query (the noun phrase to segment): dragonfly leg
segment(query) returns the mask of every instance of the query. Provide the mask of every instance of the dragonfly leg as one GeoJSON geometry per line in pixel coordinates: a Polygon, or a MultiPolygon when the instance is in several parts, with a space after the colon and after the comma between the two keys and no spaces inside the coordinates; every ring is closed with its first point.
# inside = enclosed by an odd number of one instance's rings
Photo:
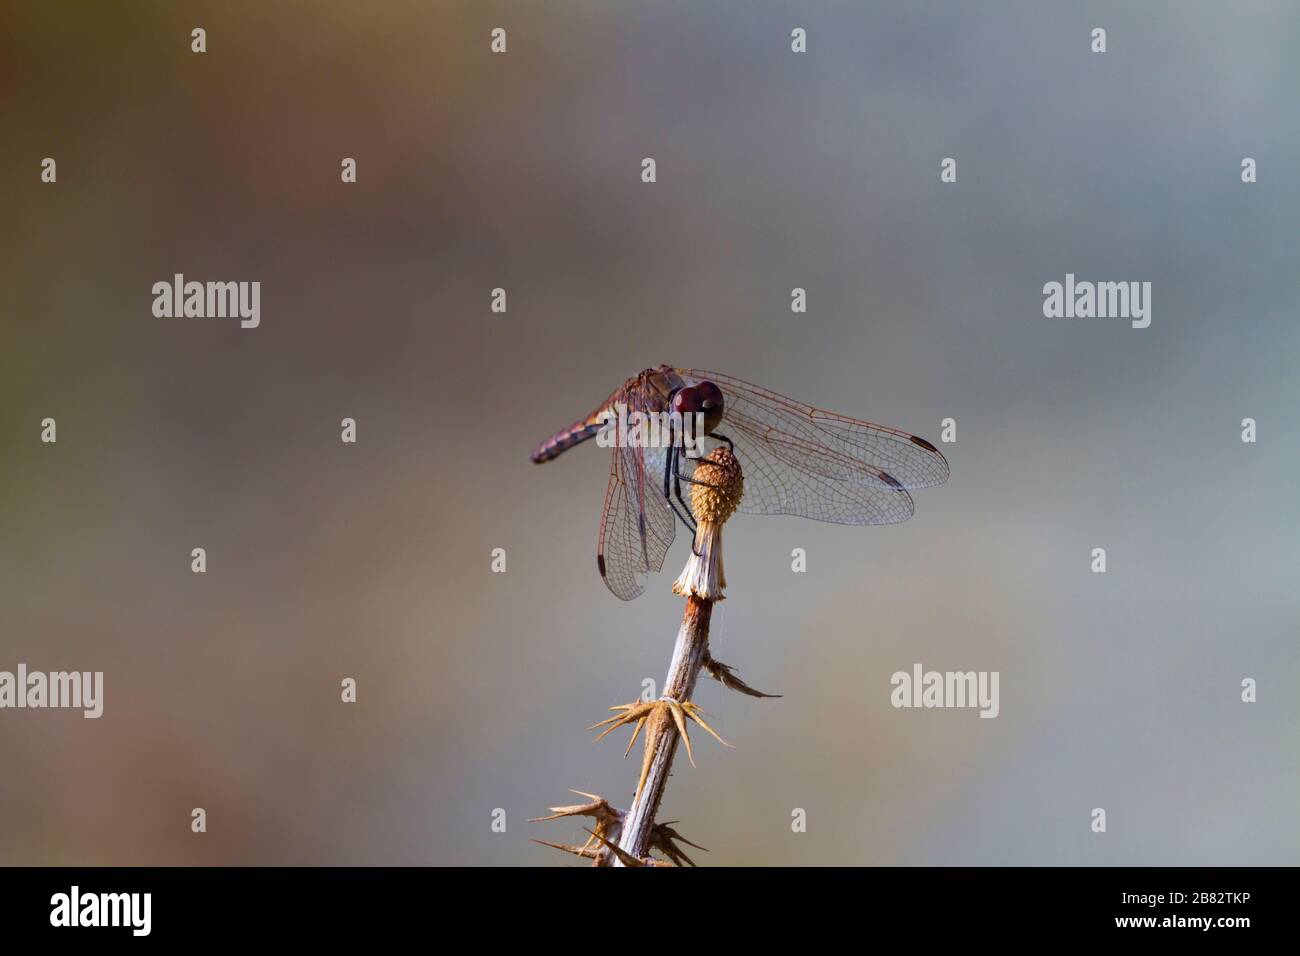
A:
{"type": "MultiPolygon", "coordinates": [[[[703,481],[681,473],[680,468],[680,463],[678,463],[678,467],[674,469],[675,473],[675,478],[677,482],[684,482],[694,485],[717,489],[722,486],[703,481]]],[[[680,496],[680,483],[677,491],[680,496]]],[[[679,452],[679,454],[684,454],[684,452],[679,452]]]]}
{"type": "Polygon", "coordinates": [[[671,462],[672,451],[665,455],[663,481],[663,491],[665,498],[671,502],[670,485],[670,480],[672,472],[672,460],[671,462]]]}
{"type": "Polygon", "coordinates": [[[685,516],[678,508],[670,489],[671,479],[676,472],[676,455],[671,448],[665,456],[663,487],[664,496],[677,517],[690,532],[694,536],[696,530],[694,521],[689,508],[681,498],[680,485],[677,486],[677,498],[687,510],[685,516]]]}
{"type": "MultiPolygon", "coordinates": [[[[666,492],[666,497],[676,516],[683,524],[693,536],[696,530],[696,524],[690,516],[689,508],[687,508],[685,515],[679,508],[678,503],[674,501],[672,496],[666,492]]],[[[680,502],[680,494],[677,497],[680,502]]]]}
{"type": "Polygon", "coordinates": [[[734,444],[731,439],[724,435],[722,435],[714,431],[710,436],[727,444],[730,451],[734,454],[734,444]]]}
{"type": "Polygon", "coordinates": [[[692,530],[692,553],[697,557],[703,557],[702,553],[696,550],[695,537],[695,519],[688,503],[682,495],[681,484],[683,480],[691,483],[704,484],[681,474],[680,469],[680,461],[685,452],[684,447],[679,447],[671,457],[675,492],[677,500],[687,512],[691,519],[691,524],[686,525],[692,530]]]}
{"type": "Polygon", "coordinates": [[[695,522],[694,515],[690,508],[689,503],[682,497],[681,484],[682,480],[692,483],[693,479],[682,475],[680,469],[680,462],[681,458],[684,453],[684,449],[678,449],[677,453],[672,456],[674,486],[677,500],[685,509],[691,520],[693,525],[695,522]]]}

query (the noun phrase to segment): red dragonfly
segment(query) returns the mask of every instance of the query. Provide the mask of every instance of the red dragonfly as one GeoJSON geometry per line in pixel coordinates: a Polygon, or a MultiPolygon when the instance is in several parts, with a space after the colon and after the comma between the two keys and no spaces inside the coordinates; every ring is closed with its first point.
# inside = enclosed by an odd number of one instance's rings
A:
{"type": "Polygon", "coordinates": [[[597,435],[622,405],[629,417],[635,411],[661,420],[665,413],[679,413],[662,438],[652,444],[616,440],[599,534],[597,566],[607,586],[620,599],[631,600],[643,592],[647,574],[659,571],[675,535],[677,519],[693,532],[696,524],[682,487],[694,469],[689,428],[680,427],[683,415],[713,441],[731,446],[742,467],[745,489],[739,510],[746,513],[795,515],[846,525],[882,525],[905,521],[915,510],[909,490],[942,484],[950,474],[945,457],[930,442],[906,432],[827,412],[724,374],[661,365],[630,378],[594,411],[540,444],[531,456],[535,464],[549,461],[569,448],[597,435]]]}

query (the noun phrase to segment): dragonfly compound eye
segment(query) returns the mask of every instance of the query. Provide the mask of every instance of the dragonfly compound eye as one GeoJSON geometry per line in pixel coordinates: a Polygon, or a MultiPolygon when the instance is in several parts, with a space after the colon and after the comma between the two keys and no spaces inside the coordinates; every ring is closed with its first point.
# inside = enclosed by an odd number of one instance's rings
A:
{"type": "Polygon", "coordinates": [[[673,410],[683,415],[700,414],[704,415],[704,433],[708,434],[721,423],[723,412],[723,392],[712,382],[705,381],[681,390],[673,397],[673,410]]]}

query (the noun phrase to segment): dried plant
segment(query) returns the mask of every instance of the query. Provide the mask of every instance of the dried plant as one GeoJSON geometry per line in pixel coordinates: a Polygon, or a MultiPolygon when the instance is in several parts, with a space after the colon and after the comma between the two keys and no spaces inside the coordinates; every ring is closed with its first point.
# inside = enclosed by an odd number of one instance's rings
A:
{"type": "Polygon", "coordinates": [[[730,666],[712,659],[708,645],[709,627],[714,603],[724,598],[725,581],[722,558],[722,526],[738,507],[743,493],[743,477],[739,462],[728,448],[719,447],[699,462],[691,477],[691,506],[698,521],[690,558],[672,589],[686,598],[686,605],[661,698],[653,701],[638,701],[609,708],[614,714],[588,729],[600,731],[597,742],[621,726],[633,728],[624,757],[645,730],[643,758],[632,804],[626,811],[614,807],[601,796],[574,790],[589,803],[551,808],[551,814],[533,822],[580,816],[592,818],[587,840],[581,846],[535,841],[592,861],[597,866],[632,866],[695,865],[680,844],[705,849],[681,836],[669,823],[655,823],[679,739],[685,746],[689,762],[695,766],[688,726],[692,722],[726,746],[731,746],[705,721],[702,710],[692,699],[699,674],[703,670],[725,687],[759,699],[778,696],[759,692],[742,681],[730,666]]]}

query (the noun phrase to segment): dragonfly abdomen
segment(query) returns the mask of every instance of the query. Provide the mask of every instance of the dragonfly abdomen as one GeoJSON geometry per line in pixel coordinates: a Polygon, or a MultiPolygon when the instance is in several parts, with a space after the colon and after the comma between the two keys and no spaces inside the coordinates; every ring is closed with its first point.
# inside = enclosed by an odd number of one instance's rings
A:
{"type": "Polygon", "coordinates": [[[534,463],[543,463],[553,459],[566,450],[596,435],[602,423],[598,416],[592,416],[586,419],[580,420],[567,428],[560,431],[540,444],[532,453],[531,458],[534,463]]]}

